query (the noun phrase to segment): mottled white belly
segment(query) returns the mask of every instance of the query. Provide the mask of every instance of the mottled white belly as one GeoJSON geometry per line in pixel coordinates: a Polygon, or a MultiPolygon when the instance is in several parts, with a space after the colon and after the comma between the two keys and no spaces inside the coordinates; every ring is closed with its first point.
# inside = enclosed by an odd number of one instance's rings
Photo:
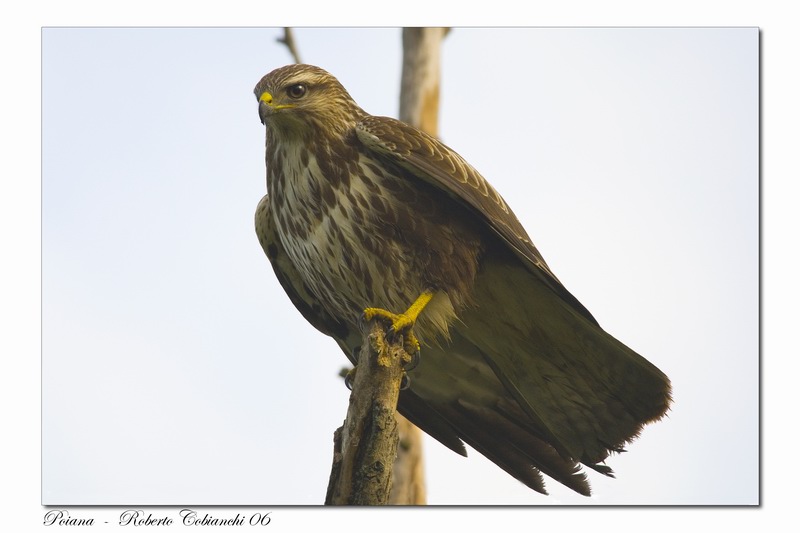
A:
{"type": "MultiPolygon", "coordinates": [[[[381,230],[374,213],[368,207],[373,200],[362,176],[352,176],[348,191],[335,191],[336,201],[331,207],[308,195],[313,191],[319,191],[322,185],[313,185],[311,181],[319,178],[312,163],[307,174],[285,185],[283,205],[275,205],[277,229],[288,255],[321,305],[330,313],[355,325],[366,307],[380,307],[396,313],[404,312],[426,287],[421,273],[413,271],[410,262],[396,261],[386,262],[385,257],[409,257],[412,251],[404,249],[402,244],[381,230]],[[294,237],[296,232],[290,231],[289,218],[295,222],[304,220],[303,238],[294,237]],[[292,204],[315,212],[315,216],[285,212],[292,204]]],[[[415,333],[422,342],[431,341],[447,332],[448,326],[456,315],[447,293],[438,293],[424,310],[415,327],[415,333]]]]}

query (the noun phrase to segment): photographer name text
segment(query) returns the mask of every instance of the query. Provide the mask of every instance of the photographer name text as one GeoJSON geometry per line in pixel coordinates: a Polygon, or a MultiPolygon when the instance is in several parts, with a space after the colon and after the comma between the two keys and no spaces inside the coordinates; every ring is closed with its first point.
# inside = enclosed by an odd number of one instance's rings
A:
{"type": "MultiPolygon", "coordinates": [[[[269,525],[272,519],[269,512],[256,511],[249,513],[238,512],[234,515],[217,514],[185,508],[176,513],[165,512],[161,513],[134,509],[128,509],[119,514],[117,525],[125,527],[130,526],[136,527],[143,526],[158,527],[181,526],[265,526],[269,525]]],[[[53,509],[44,513],[44,526],[89,526],[114,523],[107,520],[97,519],[88,512],[69,511],[65,509],[53,509]]]]}

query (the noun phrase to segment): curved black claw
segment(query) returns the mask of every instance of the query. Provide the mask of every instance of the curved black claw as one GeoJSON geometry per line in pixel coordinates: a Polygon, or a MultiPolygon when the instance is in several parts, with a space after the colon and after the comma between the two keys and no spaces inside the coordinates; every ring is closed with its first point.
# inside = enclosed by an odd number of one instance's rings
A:
{"type": "Polygon", "coordinates": [[[357,323],[359,329],[362,333],[366,333],[367,319],[366,314],[367,313],[363,312],[359,315],[357,323]]]}
{"type": "Polygon", "coordinates": [[[344,380],[346,386],[348,390],[352,391],[353,389],[356,367],[352,369],[345,375],[344,380]]]}
{"type": "Polygon", "coordinates": [[[415,369],[418,365],[420,361],[421,356],[420,354],[420,350],[418,350],[411,354],[411,361],[403,366],[404,372],[409,372],[415,369]]]}
{"type": "Polygon", "coordinates": [[[395,328],[394,324],[392,324],[386,330],[386,339],[390,342],[394,343],[397,339],[398,332],[395,328]]]}
{"type": "Polygon", "coordinates": [[[400,389],[401,391],[404,390],[408,389],[410,387],[410,383],[411,381],[409,376],[404,372],[401,378],[400,389]]]}

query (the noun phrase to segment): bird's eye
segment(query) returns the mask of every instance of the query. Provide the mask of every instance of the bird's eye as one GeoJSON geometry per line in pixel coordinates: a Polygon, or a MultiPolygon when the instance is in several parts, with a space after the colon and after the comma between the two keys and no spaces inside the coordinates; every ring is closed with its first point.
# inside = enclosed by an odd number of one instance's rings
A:
{"type": "Polygon", "coordinates": [[[294,99],[298,99],[304,96],[307,92],[307,87],[303,84],[295,84],[288,87],[286,91],[288,96],[294,99]]]}

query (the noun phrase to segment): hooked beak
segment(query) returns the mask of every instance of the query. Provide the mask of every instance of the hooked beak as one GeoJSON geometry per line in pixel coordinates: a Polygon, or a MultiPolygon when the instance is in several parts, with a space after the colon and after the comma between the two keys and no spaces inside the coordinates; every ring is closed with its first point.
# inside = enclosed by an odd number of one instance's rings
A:
{"type": "Polygon", "coordinates": [[[258,110],[260,119],[262,124],[266,126],[266,121],[269,115],[272,114],[273,110],[269,104],[262,100],[260,100],[258,110]]]}
{"type": "Polygon", "coordinates": [[[269,117],[275,113],[283,109],[293,108],[297,106],[291,104],[275,105],[273,102],[273,97],[270,93],[265,91],[259,98],[259,115],[261,123],[265,125],[269,117]]]}

